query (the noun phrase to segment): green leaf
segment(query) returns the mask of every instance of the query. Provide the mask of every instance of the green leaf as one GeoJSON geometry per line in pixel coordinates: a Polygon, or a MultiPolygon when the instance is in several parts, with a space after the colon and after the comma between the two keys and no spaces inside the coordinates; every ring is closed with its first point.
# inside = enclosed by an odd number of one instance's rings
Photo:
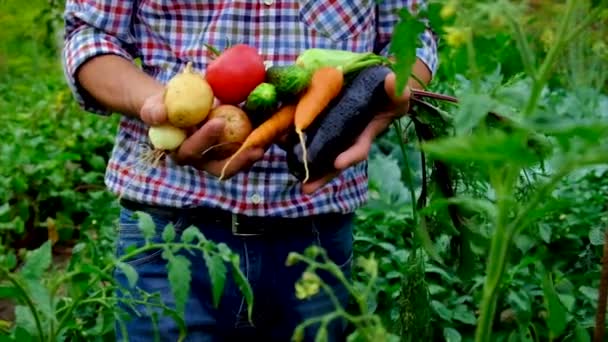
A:
{"type": "Polygon", "coordinates": [[[433,309],[443,320],[450,321],[452,320],[452,311],[448,309],[449,308],[442,303],[436,300],[431,300],[431,305],[433,309]]]}
{"type": "Polygon", "coordinates": [[[379,203],[379,206],[386,208],[393,208],[396,210],[410,207],[405,205],[411,202],[410,193],[408,189],[401,180],[401,175],[402,171],[397,160],[390,155],[375,154],[369,159],[368,172],[370,181],[371,199],[379,203]]]}
{"type": "Polygon", "coordinates": [[[535,150],[529,147],[530,139],[530,135],[522,131],[514,131],[508,134],[499,130],[491,130],[486,134],[479,132],[464,136],[442,138],[426,142],[422,145],[422,149],[431,157],[456,164],[469,165],[474,162],[492,165],[496,167],[507,165],[514,167],[518,166],[522,167],[532,165],[540,161],[539,157],[535,150]]]}
{"type": "Polygon", "coordinates": [[[457,135],[467,134],[470,130],[476,127],[487,115],[494,105],[493,99],[486,94],[469,93],[461,97],[459,107],[455,114],[454,123],[454,127],[457,135]]]}
{"type": "Polygon", "coordinates": [[[46,284],[38,280],[24,279],[25,286],[28,294],[32,301],[35,305],[35,309],[39,313],[41,317],[49,319],[53,317],[52,313],[53,311],[49,289],[45,286],[46,284]]]}
{"type": "Polygon", "coordinates": [[[227,262],[229,261],[232,254],[233,254],[231,250],[226,243],[221,242],[216,245],[218,252],[218,253],[221,257],[221,258],[227,262]]]}
{"type": "Polygon", "coordinates": [[[21,274],[24,279],[36,281],[40,279],[45,270],[47,270],[51,264],[52,260],[51,246],[51,242],[52,241],[48,240],[38,248],[32,251],[29,251],[25,259],[25,264],[21,270],[21,274]]]}
{"type": "Polygon", "coordinates": [[[218,254],[211,254],[206,251],[203,254],[209,273],[211,279],[212,287],[213,302],[215,307],[218,306],[224,289],[227,271],[222,256],[218,254]]]}
{"type": "Polygon", "coordinates": [[[598,289],[588,286],[581,286],[580,285],[579,290],[590,302],[596,304],[599,299],[598,289]]]}
{"type": "Polygon", "coordinates": [[[181,314],[184,314],[186,305],[190,290],[191,276],[191,272],[190,268],[191,264],[190,260],[186,257],[182,255],[174,255],[169,250],[165,250],[164,255],[168,262],[167,266],[168,270],[168,276],[172,291],[176,304],[176,311],[181,314]]]}
{"type": "Polygon", "coordinates": [[[1,257],[0,258],[1,262],[0,266],[1,265],[8,270],[14,269],[17,265],[17,258],[14,252],[10,251],[5,255],[1,257]]]}
{"type": "Polygon", "coordinates": [[[598,226],[593,226],[589,232],[589,236],[590,242],[592,245],[599,246],[604,244],[605,236],[605,228],[598,226]]]}
{"type": "Polygon", "coordinates": [[[210,44],[206,43],[204,44],[203,44],[211,53],[211,57],[214,58],[215,58],[221,55],[222,52],[217,48],[210,44]]]}
{"type": "Polygon", "coordinates": [[[576,299],[573,295],[569,294],[564,294],[558,293],[558,297],[560,301],[563,305],[567,311],[572,311],[574,308],[574,304],[575,306],[576,299]]]}
{"type": "Polygon", "coordinates": [[[240,260],[237,254],[235,253],[231,259],[232,271],[232,275],[234,280],[244,297],[247,303],[248,307],[248,317],[250,322],[252,321],[253,305],[253,291],[247,279],[240,269],[240,260]]]}
{"type": "MultiPolygon", "coordinates": [[[[35,341],[33,340],[39,341],[39,339],[34,339],[35,335],[30,334],[26,329],[16,324],[16,327],[14,333],[14,339],[4,340],[13,342],[14,341],[22,342],[26,342],[35,341]]],[[[3,336],[1,335],[0,335],[1,338],[3,336]]]]}
{"type": "Polygon", "coordinates": [[[197,227],[194,226],[190,226],[184,230],[181,235],[182,242],[186,243],[187,244],[194,243],[195,239],[197,239],[200,241],[205,241],[205,239],[203,235],[197,227]]]}
{"type": "Polygon", "coordinates": [[[567,313],[565,308],[560,301],[553,285],[553,281],[550,272],[545,272],[542,284],[544,295],[545,305],[547,309],[547,322],[552,338],[557,338],[563,333],[567,325],[567,313]]]}
{"type": "Polygon", "coordinates": [[[443,335],[445,339],[446,342],[458,342],[462,341],[462,337],[460,333],[456,330],[453,328],[449,327],[445,327],[443,330],[443,335]]]}
{"type": "Polygon", "coordinates": [[[136,284],[138,279],[138,274],[134,267],[131,265],[127,263],[121,261],[117,261],[116,263],[116,267],[120,269],[125,275],[128,281],[130,287],[135,287],[136,284]]]}
{"type": "Polygon", "coordinates": [[[517,314],[518,319],[523,322],[528,322],[531,318],[531,311],[532,313],[531,304],[531,300],[529,294],[524,290],[521,289],[517,291],[510,291],[506,298],[508,302],[513,308],[517,314]]]}
{"type": "Polygon", "coordinates": [[[576,342],[591,342],[591,338],[588,331],[581,326],[581,325],[577,323],[574,330],[574,337],[576,342]]]}
{"type": "Polygon", "coordinates": [[[139,211],[135,213],[138,218],[138,226],[141,231],[146,242],[150,240],[155,236],[156,232],[156,225],[153,219],[150,214],[143,212],[139,211]]]}
{"type": "Polygon", "coordinates": [[[0,219],[8,219],[8,215],[10,212],[10,206],[8,202],[0,206],[0,219]],[[3,216],[7,216],[6,218],[3,216]]]}
{"type": "Polygon", "coordinates": [[[11,286],[0,286],[0,298],[16,298],[19,293],[15,287],[11,286]]]}
{"type": "Polygon", "coordinates": [[[400,19],[393,29],[393,34],[389,49],[389,52],[393,54],[396,61],[393,68],[396,75],[396,94],[402,94],[411,76],[413,66],[416,60],[416,49],[420,43],[419,35],[426,29],[425,25],[418,19],[414,17],[407,7],[403,7],[399,13],[400,19]]]}
{"type": "Polygon", "coordinates": [[[35,319],[29,307],[20,305],[15,307],[15,325],[27,331],[31,336],[39,336],[37,328],[35,319]]]}
{"type": "Polygon", "coordinates": [[[539,225],[539,234],[542,239],[545,243],[549,243],[551,242],[552,228],[549,224],[542,223],[540,224],[539,225]]]}
{"type": "Polygon", "coordinates": [[[167,224],[163,231],[162,236],[163,241],[168,243],[174,241],[176,234],[174,226],[172,223],[168,223],[170,224],[167,224]]]}
{"type": "Polygon", "coordinates": [[[466,324],[473,325],[477,324],[476,323],[476,318],[474,314],[465,305],[458,305],[455,309],[453,313],[453,318],[454,320],[458,320],[466,324]]]}

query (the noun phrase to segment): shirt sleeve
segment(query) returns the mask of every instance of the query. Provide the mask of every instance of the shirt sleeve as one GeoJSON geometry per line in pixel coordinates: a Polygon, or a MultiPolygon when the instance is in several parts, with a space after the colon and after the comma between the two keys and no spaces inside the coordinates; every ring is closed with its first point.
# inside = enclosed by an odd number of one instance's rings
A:
{"type": "MultiPolygon", "coordinates": [[[[399,11],[406,7],[413,13],[419,9],[423,9],[426,5],[426,1],[420,0],[383,0],[378,4],[377,50],[379,54],[388,55],[394,27],[399,22],[399,11]]],[[[436,73],[438,66],[437,37],[425,19],[425,24],[427,24],[427,28],[419,37],[421,44],[416,50],[416,54],[419,59],[426,64],[433,76],[436,73]]]]}
{"type": "Polygon", "coordinates": [[[63,69],[67,82],[79,105],[87,111],[103,115],[109,115],[110,111],[103,107],[84,90],[78,83],[75,77],[78,68],[85,62],[93,57],[105,54],[112,54],[124,57],[129,60],[133,60],[132,45],[133,39],[130,33],[130,26],[133,1],[118,1],[106,0],[102,1],[84,0],[68,0],[65,5],[64,18],[65,22],[64,43],[62,54],[63,69]]]}

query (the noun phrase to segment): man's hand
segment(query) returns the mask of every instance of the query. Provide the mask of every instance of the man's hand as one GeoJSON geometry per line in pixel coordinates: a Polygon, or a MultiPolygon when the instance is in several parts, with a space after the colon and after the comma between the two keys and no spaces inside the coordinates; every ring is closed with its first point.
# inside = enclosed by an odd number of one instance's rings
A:
{"type": "MultiPolygon", "coordinates": [[[[217,145],[224,126],[224,120],[217,118],[206,122],[199,128],[195,128],[188,132],[189,136],[182,144],[179,148],[170,155],[178,164],[185,165],[191,165],[199,169],[219,177],[222,169],[228,159],[218,160],[210,159],[205,152],[217,145]]],[[[140,114],[141,119],[145,122],[152,125],[160,124],[167,121],[167,112],[162,100],[162,93],[149,97],[144,103],[141,109],[140,114]]],[[[238,172],[249,167],[263,156],[264,150],[260,148],[255,148],[244,151],[232,161],[230,165],[225,172],[225,178],[231,177],[238,172]]],[[[217,100],[214,106],[218,105],[217,100]]]]}
{"type": "MultiPolygon", "coordinates": [[[[397,97],[396,92],[396,77],[394,73],[389,73],[385,80],[385,89],[390,99],[392,100],[387,109],[377,113],[375,117],[368,125],[350,148],[338,155],[334,162],[334,167],[335,171],[319,179],[303,184],[302,189],[304,193],[311,194],[334,178],[344,170],[354,165],[367,159],[374,140],[379,134],[385,130],[396,117],[403,115],[409,110],[411,93],[410,88],[420,86],[415,80],[411,80],[403,93],[397,97]]],[[[430,80],[430,72],[419,59],[414,66],[414,73],[418,75],[422,75],[421,79],[427,84],[430,80]]]]}
{"type": "Polygon", "coordinates": [[[374,140],[381,132],[385,130],[396,117],[405,113],[409,110],[410,89],[407,86],[402,96],[396,96],[395,85],[395,77],[394,73],[390,73],[385,80],[385,89],[392,102],[388,109],[378,113],[359,136],[353,145],[345,151],[338,155],[334,162],[334,167],[335,171],[317,180],[303,184],[303,191],[308,194],[312,193],[335,177],[344,170],[354,165],[367,159],[374,140]]]}

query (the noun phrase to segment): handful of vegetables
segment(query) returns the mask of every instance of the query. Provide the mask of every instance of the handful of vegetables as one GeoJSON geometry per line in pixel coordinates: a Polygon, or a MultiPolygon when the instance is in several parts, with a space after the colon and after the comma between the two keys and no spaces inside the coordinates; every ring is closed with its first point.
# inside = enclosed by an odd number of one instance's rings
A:
{"type": "Polygon", "coordinates": [[[187,137],[186,128],[200,125],[210,118],[220,116],[226,120],[225,131],[212,157],[222,159],[229,158],[220,176],[222,180],[228,166],[239,153],[251,147],[261,147],[266,148],[287,134],[291,137],[287,152],[290,172],[303,182],[319,177],[333,169],[333,162],[337,156],[351,145],[373,118],[376,109],[385,105],[390,101],[384,89],[385,76],[391,71],[389,60],[373,53],[359,53],[326,49],[310,49],[303,52],[292,65],[265,67],[263,60],[254,48],[243,44],[238,44],[223,51],[210,64],[205,74],[193,72],[190,63],[183,72],[177,75],[168,83],[164,100],[168,110],[170,124],[150,128],[149,133],[150,140],[157,151],[176,150],[187,137]],[[217,98],[223,104],[212,109],[213,102],[217,98]]]}

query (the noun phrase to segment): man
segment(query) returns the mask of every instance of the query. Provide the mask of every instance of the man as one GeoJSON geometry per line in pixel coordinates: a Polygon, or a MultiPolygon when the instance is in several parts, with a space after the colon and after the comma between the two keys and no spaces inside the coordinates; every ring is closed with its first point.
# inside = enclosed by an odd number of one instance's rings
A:
{"type": "MultiPolygon", "coordinates": [[[[66,76],[77,100],[87,110],[104,116],[114,112],[122,114],[114,150],[107,168],[106,185],[120,197],[122,206],[118,235],[118,256],[128,245],[144,243],[132,213],[138,209],[152,215],[159,231],[171,221],[179,231],[191,225],[196,225],[209,240],[225,243],[240,256],[242,269],[254,291],[254,328],[247,320],[243,296],[229,276],[219,308],[213,307],[210,281],[204,260],[190,256],[192,264],[192,285],[185,316],[189,338],[196,341],[243,336],[265,340],[288,341],[296,325],[309,318],[333,311],[334,303],[323,293],[306,300],[296,299],[294,285],[304,269],[285,266],[286,255],[292,251],[300,252],[312,244],[326,249],[330,258],[348,275],[352,256],[353,212],[366,201],[366,161],[373,139],[386,128],[395,115],[408,108],[409,91],[395,97],[395,76],[387,76],[386,89],[393,102],[393,111],[379,114],[350,149],[338,156],[334,166],[340,171],[304,186],[288,173],[284,151],[275,144],[266,150],[252,149],[241,155],[227,172],[230,178],[221,182],[217,178],[224,162],[203,157],[201,153],[214,144],[223,124],[220,120],[209,121],[187,139],[175,154],[158,167],[143,167],[139,158],[147,141],[147,126],[166,121],[166,111],[162,102],[163,85],[190,61],[197,70],[204,72],[212,54],[203,47],[208,44],[222,50],[232,41],[255,46],[268,62],[275,64],[293,63],[299,52],[311,47],[387,53],[393,27],[398,19],[397,13],[401,8],[421,6],[423,1],[371,0],[302,0],[166,1],[162,0],[110,1],[73,0],[66,3],[66,30],[64,56],[66,76]],[[141,69],[134,62],[135,57],[141,60],[141,69]]],[[[149,253],[129,262],[139,273],[138,287],[146,291],[160,292],[164,301],[172,303],[166,267],[160,253],[149,253]]],[[[429,82],[436,68],[436,43],[429,29],[420,38],[423,44],[417,51],[418,58],[413,71],[422,82],[429,82]]],[[[141,313],[125,323],[130,341],[149,340],[153,335],[150,317],[141,313]]],[[[169,317],[159,320],[162,339],[175,340],[178,328],[169,317]]],[[[344,326],[337,321],[328,327],[330,340],[344,339],[344,326]]],[[[334,278],[326,277],[343,306],[348,301],[347,294],[334,278]]],[[[124,275],[117,271],[116,278],[126,285],[124,275]]],[[[310,329],[305,337],[310,341],[316,332],[310,329]]],[[[410,87],[421,86],[412,79],[410,87]]]]}

